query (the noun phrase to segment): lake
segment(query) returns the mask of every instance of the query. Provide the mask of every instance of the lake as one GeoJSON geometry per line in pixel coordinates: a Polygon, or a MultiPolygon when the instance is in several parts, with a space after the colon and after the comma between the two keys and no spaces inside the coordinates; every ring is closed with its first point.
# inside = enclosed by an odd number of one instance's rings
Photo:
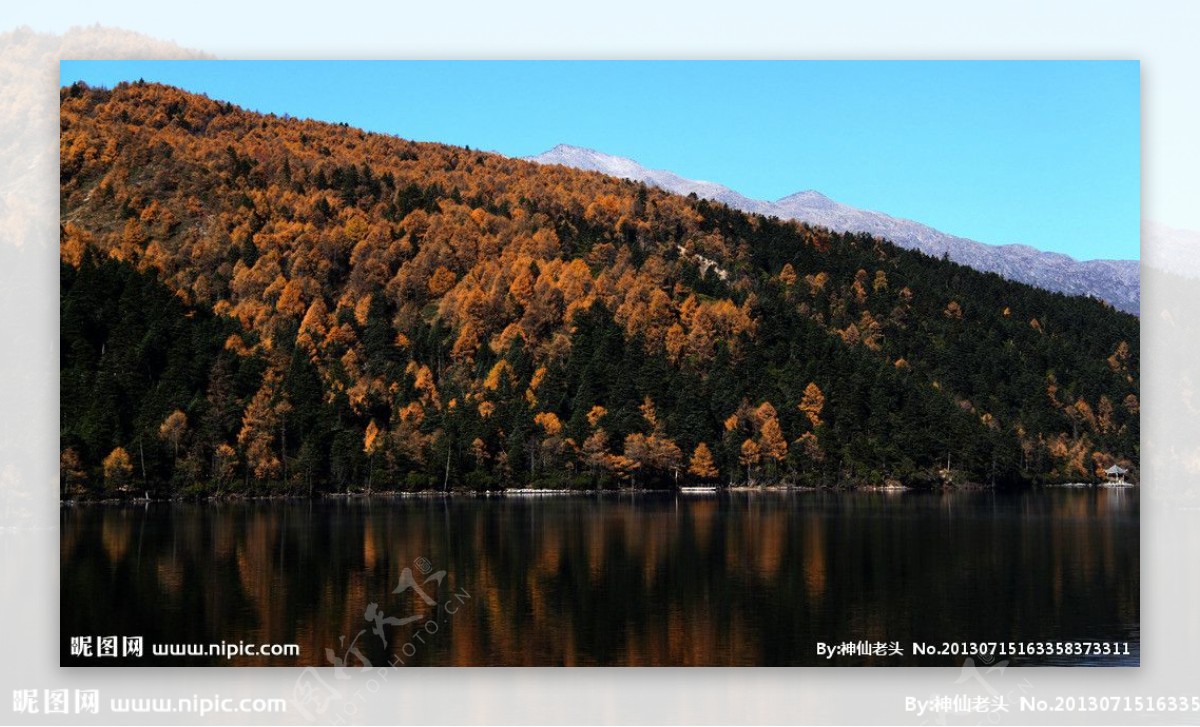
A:
{"type": "Polygon", "coordinates": [[[1117,655],[1032,654],[976,658],[977,663],[1008,660],[1011,665],[1137,665],[1139,660],[1139,495],[1136,489],[1081,488],[1004,492],[898,493],[767,492],[675,495],[666,493],[525,496],[386,497],[297,501],[64,506],[61,511],[61,664],[66,665],[331,665],[512,665],[956,665],[978,642],[1116,642],[1117,655]],[[71,637],[144,636],[143,656],[71,656],[71,637]],[[240,644],[297,644],[299,655],[251,656],[237,652],[240,644]],[[217,655],[171,656],[166,644],[233,644],[217,655]],[[885,645],[826,659],[817,646],[863,641],[885,645]],[[914,655],[914,643],[926,643],[955,653],[914,655]]]}

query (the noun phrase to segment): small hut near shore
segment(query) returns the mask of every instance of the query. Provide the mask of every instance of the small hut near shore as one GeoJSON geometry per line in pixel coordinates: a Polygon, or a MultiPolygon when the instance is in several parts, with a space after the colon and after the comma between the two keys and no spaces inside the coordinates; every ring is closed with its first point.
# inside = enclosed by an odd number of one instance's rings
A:
{"type": "Polygon", "coordinates": [[[1113,484],[1126,484],[1125,475],[1128,474],[1128,470],[1115,464],[1105,470],[1107,482],[1113,484]]]}

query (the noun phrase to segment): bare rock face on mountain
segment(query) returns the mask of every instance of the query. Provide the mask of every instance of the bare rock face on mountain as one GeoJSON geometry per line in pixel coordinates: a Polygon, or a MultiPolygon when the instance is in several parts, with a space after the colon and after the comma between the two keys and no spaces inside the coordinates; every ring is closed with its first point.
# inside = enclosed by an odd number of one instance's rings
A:
{"type": "Polygon", "coordinates": [[[592,150],[561,144],[529,160],[544,164],[557,164],[639,181],[675,193],[696,195],[746,212],[797,220],[843,232],[863,232],[888,239],[902,247],[918,250],[934,257],[945,257],[969,267],[1055,292],[1097,298],[1124,312],[1138,314],[1140,297],[1139,262],[1135,260],[1078,260],[1062,254],[1043,251],[1021,244],[991,245],[945,233],[918,222],[845,205],[813,190],[798,192],[773,202],[748,198],[720,184],[687,179],[668,171],[647,169],[631,159],[605,154],[592,150]]]}

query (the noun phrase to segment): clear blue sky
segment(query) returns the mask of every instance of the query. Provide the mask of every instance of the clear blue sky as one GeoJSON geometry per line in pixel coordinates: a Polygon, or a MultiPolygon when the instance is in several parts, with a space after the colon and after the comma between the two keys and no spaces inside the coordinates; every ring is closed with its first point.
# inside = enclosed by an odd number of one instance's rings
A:
{"type": "Polygon", "coordinates": [[[774,199],[812,188],[845,203],[927,223],[943,231],[991,243],[1020,242],[1085,259],[1139,257],[1140,159],[1139,63],[1127,62],[466,62],[63,61],[60,80],[109,86],[138,78],[167,83],[256,110],[333,121],[419,140],[447,142],[523,157],[565,142],[635,159],[645,165],[727,185],[753,198],[774,199]]]}

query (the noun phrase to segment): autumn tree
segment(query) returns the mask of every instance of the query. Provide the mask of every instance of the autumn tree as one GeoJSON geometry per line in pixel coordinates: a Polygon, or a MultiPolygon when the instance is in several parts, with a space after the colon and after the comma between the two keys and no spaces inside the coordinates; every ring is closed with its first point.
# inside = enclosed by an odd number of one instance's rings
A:
{"type": "Polygon", "coordinates": [[[229,484],[233,477],[238,463],[237,451],[227,443],[221,443],[215,449],[213,456],[212,469],[213,477],[217,484],[222,487],[229,484]]]}
{"type": "Polygon", "coordinates": [[[700,442],[696,447],[691,457],[688,469],[689,473],[703,480],[715,478],[720,474],[715,466],[712,454],[708,447],[704,442],[700,442]]]}
{"type": "Polygon", "coordinates": [[[762,425],[759,443],[761,454],[773,467],[787,459],[788,447],[777,418],[773,417],[766,420],[762,425]]]}
{"type": "Polygon", "coordinates": [[[791,263],[786,263],[781,270],[779,274],[779,280],[786,286],[791,286],[795,284],[797,280],[797,275],[791,263]]]}
{"type": "Polygon", "coordinates": [[[87,476],[84,470],[82,460],[77,450],[69,446],[60,453],[60,467],[61,489],[63,495],[76,494],[82,492],[87,476]]]}
{"type": "Polygon", "coordinates": [[[277,395],[274,376],[269,375],[248,405],[242,418],[242,425],[237,437],[238,442],[245,454],[248,471],[261,481],[279,476],[281,469],[280,459],[274,448],[279,421],[274,400],[277,395]]]}
{"type": "Polygon", "coordinates": [[[588,469],[594,482],[604,472],[610,468],[612,454],[608,450],[608,436],[603,429],[597,429],[585,439],[582,448],[583,462],[588,469]]]}
{"type": "Polygon", "coordinates": [[[1096,423],[1098,428],[1101,433],[1106,434],[1110,433],[1114,428],[1114,408],[1110,399],[1105,395],[1101,395],[1098,401],[1096,409],[1096,423]]]}
{"type": "Polygon", "coordinates": [[[593,427],[597,427],[599,423],[608,413],[605,407],[598,405],[593,405],[588,412],[587,417],[588,424],[593,427]]]}
{"type": "Polygon", "coordinates": [[[797,408],[804,413],[810,424],[814,429],[822,424],[821,415],[825,405],[825,397],[822,391],[814,382],[810,382],[804,389],[803,397],[797,408]]]}
{"type": "Polygon", "coordinates": [[[810,463],[821,463],[824,459],[824,454],[817,437],[813,432],[805,432],[796,441],[805,459],[810,463]]]}
{"type": "Polygon", "coordinates": [[[159,428],[159,438],[170,444],[172,448],[172,456],[174,460],[178,460],[178,453],[179,445],[187,430],[188,424],[187,416],[183,411],[176,409],[164,419],[159,428]]]}
{"type": "Polygon", "coordinates": [[[133,470],[133,466],[130,456],[124,448],[117,446],[104,458],[102,466],[105,485],[111,491],[118,491],[130,484],[133,470]]]}
{"type": "Polygon", "coordinates": [[[886,272],[882,270],[876,270],[872,284],[872,289],[874,293],[880,293],[886,291],[889,285],[888,278],[886,272]]]}
{"type": "Polygon", "coordinates": [[[375,468],[375,459],[377,454],[383,449],[383,445],[386,440],[384,433],[377,424],[375,420],[371,419],[364,433],[363,450],[369,460],[367,489],[369,493],[372,488],[373,477],[375,468]]]}
{"type": "Polygon", "coordinates": [[[471,451],[472,457],[475,463],[476,469],[483,469],[489,457],[486,444],[481,438],[477,437],[471,441],[471,451]]]}
{"type": "Polygon", "coordinates": [[[753,481],[752,472],[753,467],[757,466],[761,460],[761,449],[757,442],[752,439],[745,439],[740,448],[739,462],[746,468],[746,477],[748,485],[753,481]]]}

